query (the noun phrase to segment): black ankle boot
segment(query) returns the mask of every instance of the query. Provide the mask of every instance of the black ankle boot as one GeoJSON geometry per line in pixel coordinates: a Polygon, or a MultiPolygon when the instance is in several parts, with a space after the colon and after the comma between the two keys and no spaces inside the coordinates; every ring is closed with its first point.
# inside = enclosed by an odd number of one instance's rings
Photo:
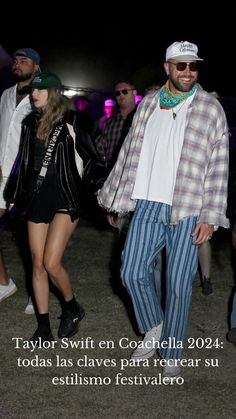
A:
{"type": "Polygon", "coordinates": [[[31,342],[35,345],[39,345],[40,342],[43,343],[46,341],[50,342],[55,340],[50,329],[45,329],[38,327],[33,335],[29,340],[29,342],[31,342]]]}
{"type": "Polygon", "coordinates": [[[61,320],[58,332],[58,336],[60,339],[65,338],[69,338],[75,335],[78,331],[79,322],[84,318],[85,312],[83,308],[80,304],[76,302],[76,304],[72,312],[72,309],[63,310],[61,316],[59,317],[61,320]]]}

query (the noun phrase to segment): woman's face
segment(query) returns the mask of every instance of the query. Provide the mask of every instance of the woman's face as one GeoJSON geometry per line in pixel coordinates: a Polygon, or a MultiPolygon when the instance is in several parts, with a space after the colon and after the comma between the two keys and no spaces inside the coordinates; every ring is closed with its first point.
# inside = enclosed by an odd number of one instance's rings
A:
{"type": "Polygon", "coordinates": [[[46,89],[33,89],[32,93],[32,97],[33,103],[36,109],[47,107],[46,106],[48,102],[48,90],[46,89]]]}

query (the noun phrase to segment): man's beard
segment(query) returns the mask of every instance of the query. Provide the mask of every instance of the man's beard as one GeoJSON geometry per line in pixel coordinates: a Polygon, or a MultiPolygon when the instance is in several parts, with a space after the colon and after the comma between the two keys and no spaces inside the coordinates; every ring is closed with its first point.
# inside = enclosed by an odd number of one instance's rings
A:
{"type": "Polygon", "coordinates": [[[23,81],[29,81],[27,80],[31,81],[33,75],[32,73],[30,74],[21,75],[13,74],[14,79],[16,82],[17,83],[23,81]]]}
{"type": "Polygon", "coordinates": [[[188,89],[184,89],[181,83],[179,83],[178,79],[173,80],[175,79],[170,78],[170,80],[175,88],[176,89],[179,91],[183,93],[186,92],[190,91],[193,87],[194,85],[197,81],[197,80],[192,78],[192,80],[189,86],[188,85],[188,89]]]}

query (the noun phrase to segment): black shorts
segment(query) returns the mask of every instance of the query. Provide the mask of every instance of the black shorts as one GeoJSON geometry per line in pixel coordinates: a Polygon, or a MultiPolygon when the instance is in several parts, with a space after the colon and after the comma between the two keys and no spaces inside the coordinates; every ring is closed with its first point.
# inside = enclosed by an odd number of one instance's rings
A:
{"type": "MultiPolygon", "coordinates": [[[[65,203],[62,198],[59,189],[56,179],[56,175],[49,175],[47,174],[42,184],[38,193],[33,200],[26,214],[26,220],[31,221],[35,223],[50,223],[53,219],[56,213],[61,212],[68,214],[65,203]]],[[[37,179],[37,175],[32,177],[30,184],[30,190],[34,189],[37,179]]]]}

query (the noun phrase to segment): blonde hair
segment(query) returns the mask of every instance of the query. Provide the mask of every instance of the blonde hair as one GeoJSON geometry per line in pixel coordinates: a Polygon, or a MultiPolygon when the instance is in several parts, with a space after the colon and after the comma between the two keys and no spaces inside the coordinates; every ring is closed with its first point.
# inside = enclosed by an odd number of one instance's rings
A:
{"type": "Polygon", "coordinates": [[[48,142],[49,136],[55,125],[69,110],[69,102],[67,98],[61,94],[59,90],[52,88],[48,88],[48,100],[47,104],[45,108],[38,111],[39,117],[37,125],[37,137],[41,140],[45,141],[46,145],[48,142]]]}

